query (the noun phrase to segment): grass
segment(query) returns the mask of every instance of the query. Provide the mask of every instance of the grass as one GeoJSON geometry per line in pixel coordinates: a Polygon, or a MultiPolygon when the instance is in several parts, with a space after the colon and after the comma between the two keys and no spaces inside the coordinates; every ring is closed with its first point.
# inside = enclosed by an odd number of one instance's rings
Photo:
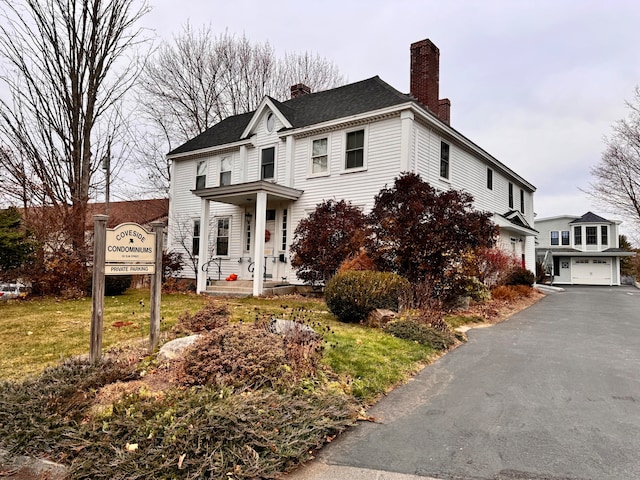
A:
{"type": "MultiPolygon", "coordinates": [[[[0,342],[7,346],[0,351],[0,446],[14,453],[41,456],[67,465],[71,479],[220,478],[252,480],[258,478],[276,478],[312,457],[314,451],[353,423],[363,408],[439,355],[432,347],[394,337],[379,329],[337,322],[321,300],[287,296],[270,299],[258,298],[215,300],[225,305],[212,305],[209,316],[229,310],[231,322],[252,322],[257,318],[274,317],[301,320],[323,333],[323,364],[307,375],[253,389],[210,384],[191,387],[171,381],[177,371],[155,362],[152,356],[116,355],[98,365],[73,357],[35,377],[47,365],[77,353],[87,353],[91,300],[60,301],[38,300],[0,304],[0,342]],[[1,379],[21,379],[17,382],[5,382],[1,379]]],[[[123,296],[106,298],[104,348],[146,340],[148,333],[148,291],[131,291],[123,296]]],[[[184,310],[196,312],[208,299],[192,295],[162,295],[162,331],[171,328],[184,310]]],[[[265,342],[265,355],[285,348],[279,339],[265,342]]],[[[452,325],[471,322],[470,315],[447,318],[452,325]]],[[[261,365],[263,356],[233,357],[261,365]]],[[[207,366],[221,358],[200,356],[207,366]]],[[[281,370],[275,370],[274,379],[281,379],[281,370]]],[[[257,338],[263,342],[266,331],[257,338]]]]}
{"type": "MultiPolygon", "coordinates": [[[[89,349],[92,302],[90,298],[63,301],[47,298],[36,298],[27,300],[0,302],[0,343],[3,347],[0,352],[0,379],[15,380],[40,373],[45,367],[58,363],[61,359],[76,355],[88,354],[89,349]]],[[[149,290],[129,290],[125,295],[105,298],[103,350],[120,343],[148,339],[149,331],[149,290]]],[[[195,295],[163,294],[161,309],[161,331],[165,331],[175,323],[179,314],[186,310],[193,312],[199,310],[206,300],[195,295]]]]}

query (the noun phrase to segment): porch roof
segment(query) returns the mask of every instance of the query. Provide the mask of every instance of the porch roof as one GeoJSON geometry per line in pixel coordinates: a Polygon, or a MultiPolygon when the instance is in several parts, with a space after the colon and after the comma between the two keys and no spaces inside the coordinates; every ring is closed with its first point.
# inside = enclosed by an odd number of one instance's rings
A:
{"type": "Polygon", "coordinates": [[[631,252],[623,250],[619,248],[610,248],[600,251],[583,251],[567,247],[563,248],[562,247],[550,248],[539,247],[535,249],[537,255],[542,255],[549,251],[552,256],[587,257],[631,257],[636,255],[636,252],[631,252]]]}
{"type": "Polygon", "coordinates": [[[190,190],[193,194],[201,198],[212,201],[240,206],[251,204],[255,204],[258,192],[265,192],[270,199],[279,200],[298,200],[303,193],[303,191],[277,184],[269,181],[261,180],[257,181],[216,187],[211,187],[202,189],[190,190]]]}

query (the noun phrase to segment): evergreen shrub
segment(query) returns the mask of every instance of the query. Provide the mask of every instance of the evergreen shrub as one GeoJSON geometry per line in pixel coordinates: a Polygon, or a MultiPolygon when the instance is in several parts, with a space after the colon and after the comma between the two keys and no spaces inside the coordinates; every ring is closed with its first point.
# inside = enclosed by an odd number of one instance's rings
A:
{"type": "Polygon", "coordinates": [[[387,272],[361,271],[345,271],[337,274],[328,281],[325,288],[325,301],[330,311],[342,322],[359,322],[365,319],[372,310],[379,309],[386,309],[398,311],[399,301],[410,291],[410,284],[406,279],[396,274],[387,272]]]}

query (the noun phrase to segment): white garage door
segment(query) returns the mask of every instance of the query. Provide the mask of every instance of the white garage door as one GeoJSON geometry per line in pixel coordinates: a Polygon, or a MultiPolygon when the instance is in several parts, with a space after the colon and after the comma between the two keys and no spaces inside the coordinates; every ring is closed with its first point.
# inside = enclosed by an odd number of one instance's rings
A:
{"type": "Polygon", "coordinates": [[[612,276],[611,269],[611,259],[607,258],[573,258],[571,264],[571,275],[573,284],[594,285],[611,285],[612,276]]]}

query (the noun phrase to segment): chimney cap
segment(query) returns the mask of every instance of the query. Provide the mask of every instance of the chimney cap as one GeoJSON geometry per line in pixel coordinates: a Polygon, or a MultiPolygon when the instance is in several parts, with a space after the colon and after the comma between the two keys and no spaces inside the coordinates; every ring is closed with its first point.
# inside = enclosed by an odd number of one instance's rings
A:
{"type": "Polygon", "coordinates": [[[311,93],[311,88],[303,83],[299,83],[294,85],[293,84],[290,88],[291,96],[292,99],[295,98],[311,93]]]}

